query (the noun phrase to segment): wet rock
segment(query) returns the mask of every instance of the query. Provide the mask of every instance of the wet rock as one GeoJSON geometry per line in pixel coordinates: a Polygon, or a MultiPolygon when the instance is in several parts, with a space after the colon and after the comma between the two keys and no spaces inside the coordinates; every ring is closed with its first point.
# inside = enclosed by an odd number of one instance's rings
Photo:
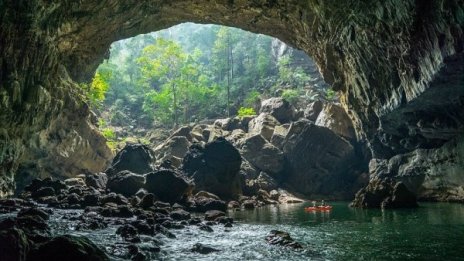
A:
{"type": "Polygon", "coordinates": [[[236,201],[230,201],[227,206],[228,209],[236,209],[240,208],[240,203],[236,201]]]}
{"type": "Polygon", "coordinates": [[[182,159],[186,154],[191,143],[189,141],[185,136],[173,136],[155,148],[155,154],[157,157],[157,163],[160,164],[168,160],[172,163],[171,165],[175,167],[180,167],[180,161],[176,159],[182,159]]]}
{"type": "Polygon", "coordinates": [[[92,187],[96,189],[105,189],[108,179],[106,173],[96,173],[98,174],[88,173],[90,174],[86,174],[85,181],[85,182],[88,187],[92,187]]]}
{"type": "MultiPolygon", "coordinates": [[[[63,182],[58,180],[54,180],[50,178],[46,178],[44,179],[34,179],[29,185],[25,187],[25,191],[31,192],[31,194],[37,193],[38,190],[42,188],[46,188],[46,187],[54,189],[54,193],[60,194],[62,190],[66,189],[67,187],[63,182]]],[[[48,188],[47,195],[51,192],[48,188]]]]}
{"type": "Polygon", "coordinates": [[[241,165],[241,156],[237,149],[229,142],[223,138],[219,138],[214,141],[207,144],[203,147],[199,145],[192,145],[184,159],[182,168],[187,175],[194,179],[196,191],[204,190],[216,194],[221,198],[228,199],[236,197],[241,192],[240,185],[240,181],[238,173],[241,165]]]}
{"type": "Polygon", "coordinates": [[[284,143],[283,150],[288,161],[288,168],[285,182],[292,187],[295,191],[304,195],[329,195],[341,198],[346,198],[351,197],[352,189],[357,185],[356,180],[359,175],[356,171],[361,162],[355,153],[354,147],[347,141],[340,137],[330,130],[324,127],[317,126],[306,120],[301,120],[292,123],[284,143]]]}
{"type": "Polygon", "coordinates": [[[154,167],[155,160],[154,153],[148,146],[140,144],[129,144],[116,155],[110,168],[108,170],[104,171],[110,176],[114,175],[122,171],[126,170],[136,174],[143,174],[151,172],[154,170],[153,165],[154,167]]]}
{"type": "Polygon", "coordinates": [[[167,170],[165,169],[150,173],[146,175],[146,181],[145,188],[148,192],[152,193],[157,196],[160,200],[173,203],[181,200],[187,197],[191,194],[194,184],[186,178],[183,174],[177,171],[173,170],[167,170]]]}
{"type": "Polygon", "coordinates": [[[86,184],[82,178],[70,178],[65,180],[64,181],[65,185],[70,186],[85,186],[86,184]]]}
{"type": "Polygon", "coordinates": [[[294,119],[296,112],[295,108],[288,102],[282,98],[278,97],[275,97],[262,101],[261,106],[260,113],[268,113],[271,115],[281,123],[286,123],[291,121],[294,119]]]}
{"type": "Polygon", "coordinates": [[[205,216],[205,220],[208,221],[217,221],[215,220],[221,217],[225,217],[225,212],[216,210],[208,210],[210,211],[206,211],[205,216]]]}
{"type": "Polygon", "coordinates": [[[366,187],[360,190],[355,196],[355,198],[351,204],[352,207],[367,208],[412,208],[418,206],[416,196],[410,191],[407,188],[402,182],[396,182],[393,180],[387,179],[373,178],[366,187]]]}
{"type": "Polygon", "coordinates": [[[349,140],[355,140],[356,136],[354,128],[351,120],[345,110],[341,107],[337,105],[333,104],[326,104],[323,109],[320,113],[315,123],[316,125],[325,127],[331,130],[335,133],[349,140]]]}
{"type": "Polygon", "coordinates": [[[285,158],[283,152],[277,148],[269,142],[261,135],[253,135],[255,136],[250,136],[242,140],[239,145],[242,156],[255,167],[263,171],[276,175],[282,171],[284,167],[285,158]]]}
{"type": "Polygon", "coordinates": [[[101,200],[102,204],[111,203],[113,203],[119,205],[125,205],[129,204],[127,198],[119,194],[112,192],[102,197],[101,200]]]}
{"type": "Polygon", "coordinates": [[[196,252],[202,254],[207,254],[215,252],[219,252],[220,250],[214,248],[209,246],[204,245],[200,243],[196,243],[191,249],[192,252],[196,252]]]}
{"type": "Polygon", "coordinates": [[[194,195],[195,198],[199,198],[202,197],[211,199],[220,200],[220,198],[216,195],[212,193],[210,193],[206,191],[200,191],[194,195]]]}
{"type": "Polygon", "coordinates": [[[316,101],[309,104],[304,111],[304,117],[309,120],[313,122],[315,122],[317,119],[324,106],[324,103],[321,101],[316,101]]]}
{"type": "Polygon", "coordinates": [[[176,210],[175,210],[170,213],[170,217],[174,220],[189,220],[191,217],[190,213],[184,210],[180,209],[176,210]]]}
{"type": "Polygon", "coordinates": [[[9,261],[26,260],[27,254],[31,247],[27,237],[23,230],[15,228],[11,228],[9,229],[0,229],[0,260],[5,261],[9,261]]]}
{"type": "Polygon", "coordinates": [[[155,203],[156,197],[151,193],[147,193],[149,194],[144,195],[138,205],[140,207],[146,209],[151,207],[154,206],[154,201],[155,203]]]}
{"type": "Polygon", "coordinates": [[[276,126],[281,124],[271,115],[266,113],[261,113],[260,115],[250,121],[248,127],[250,136],[251,135],[257,135],[259,134],[263,136],[266,140],[270,141],[274,132],[275,125],[276,126]]]}
{"type": "Polygon", "coordinates": [[[255,200],[249,199],[248,200],[244,200],[241,205],[245,209],[254,209],[257,203],[255,200]]]}
{"type": "Polygon", "coordinates": [[[17,217],[32,216],[38,217],[45,221],[49,219],[49,212],[48,214],[45,210],[37,208],[24,208],[26,209],[22,209],[18,212],[17,217]]]}
{"type": "Polygon", "coordinates": [[[64,235],[53,238],[40,246],[29,255],[32,260],[44,261],[57,260],[81,261],[83,260],[96,261],[109,260],[108,256],[100,249],[87,238],[69,235],[64,235]]]}
{"type": "Polygon", "coordinates": [[[214,232],[214,231],[209,225],[200,223],[201,224],[198,224],[199,229],[207,232],[214,232]]]}
{"type": "Polygon", "coordinates": [[[113,175],[109,179],[107,184],[107,188],[112,192],[119,193],[127,197],[134,195],[140,189],[144,187],[145,183],[145,177],[141,175],[136,174],[129,171],[122,171],[118,173],[113,175]]]}
{"type": "Polygon", "coordinates": [[[80,204],[80,199],[79,195],[75,194],[77,193],[73,193],[69,195],[68,195],[66,199],[67,203],[71,205],[80,204]]]}
{"type": "Polygon", "coordinates": [[[31,193],[31,197],[34,198],[39,198],[53,196],[55,195],[55,190],[51,187],[42,187],[37,190],[31,193]]]}
{"type": "Polygon", "coordinates": [[[137,229],[133,226],[129,224],[124,224],[126,225],[120,226],[115,233],[119,235],[127,241],[131,241],[132,239],[138,235],[137,229]]]}
{"type": "Polygon", "coordinates": [[[227,205],[224,201],[211,198],[203,197],[197,197],[195,198],[194,199],[194,209],[199,212],[205,212],[209,210],[215,210],[226,211],[227,207],[227,205]]]}
{"type": "Polygon", "coordinates": [[[100,201],[100,196],[96,194],[89,194],[85,195],[81,203],[81,205],[82,207],[95,206],[99,205],[100,201]]]}
{"type": "Polygon", "coordinates": [[[300,249],[303,247],[298,242],[294,241],[294,239],[286,232],[276,230],[272,230],[266,237],[266,241],[270,244],[274,245],[278,245],[288,247],[295,249],[300,249]]]}

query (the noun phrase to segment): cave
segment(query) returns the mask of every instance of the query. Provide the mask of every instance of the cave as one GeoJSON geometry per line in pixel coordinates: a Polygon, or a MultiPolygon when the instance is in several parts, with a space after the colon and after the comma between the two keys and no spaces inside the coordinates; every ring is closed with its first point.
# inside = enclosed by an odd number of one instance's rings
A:
{"type": "Polygon", "coordinates": [[[0,197],[11,196],[14,192],[17,172],[23,177],[73,177],[79,173],[103,171],[110,163],[112,156],[96,126],[96,119],[76,89],[77,82],[89,81],[97,67],[108,54],[109,46],[115,41],[163,29],[183,22],[210,23],[231,26],[275,37],[305,52],[314,59],[325,81],[340,93],[342,105],[352,122],[372,180],[367,188],[382,179],[400,181],[421,200],[464,202],[464,0],[384,1],[296,1],[260,0],[254,1],[218,0],[166,1],[130,1],[110,0],[97,2],[88,0],[72,1],[7,0],[0,3],[0,191],[0,197]]]}

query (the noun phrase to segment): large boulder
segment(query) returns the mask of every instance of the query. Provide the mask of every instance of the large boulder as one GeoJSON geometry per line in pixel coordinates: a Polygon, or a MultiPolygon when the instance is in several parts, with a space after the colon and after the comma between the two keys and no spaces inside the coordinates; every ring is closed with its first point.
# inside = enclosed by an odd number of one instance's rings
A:
{"type": "Polygon", "coordinates": [[[267,140],[271,140],[272,136],[273,135],[275,126],[276,126],[281,124],[271,115],[266,113],[261,113],[260,115],[250,121],[248,125],[248,131],[251,135],[260,134],[267,140]]]}
{"type": "Polygon", "coordinates": [[[87,173],[85,177],[85,182],[88,187],[91,187],[97,189],[105,189],[108,179],[106,173],[97,173],[95,174],[91,173],[87,173]]]}
{"type": "Polygon", "coordinates": [[[239,171],[241,164],[241,156],[237,149],[229,142],[223,138],[219,138],[203,146],[195,144],[191,146],[188,153],[184,158],[182,168],[186,174],[194,179],[197,191],[205,190],[225,199],[235,198],[241,192],[240,187],[239,171]]]}
{"type": "Polygon", "coordinates": [[[158,198],[163,201],[172,203],[180,201],[191,195],[194,184],[189,180],[181,173],[175,170],[167,169],[163,169],[158,171],[153,172],[146,175],[146,180],[145,189],[149,192],[154,194],[158,198]]]}
{"type": "Polygon", "coordinates": [[[340,195],[344,192],[348,192],[347,188],[353,184],[357,176],[353,172],[359,161],[351,144],[328,129],[323,127],[317,126],[307,120],[302,120],[292,123],[284,143],[283,150],[286,156],[288,163],[288,172],[286,182],[298,192],[307,196],[316,195],[331,195],[340,198],[348,197],[348,195],[340,195]]]}
{"type": "Polygon", "coordinates": [[[374,177],[366,187],[361,189],[356,195],[355,198],[351,204],[352,207],[365,208],[410,208],[417,207],[417,200],[415,194],[408,190],[408,188],[401,182],[397,182],[391,179],[385,179],[374,177]]]}
{"type": "Polygon", "coordinates": [[[154,167],[155,159],[153,151],[149,147],[145,145],[139,144],[128,144],[116,155],[110,168],[106,170],[106,173],[111,176],[120,172],[120,171],[127,170],[134,173],[139,174],[144,174],[153,171],[154,167]]]}
{"type": "Polygon", "coordinates": [[[309,120],[315,122],[317,119],[324,106],[324,103],[321,101],[316,101],[311,103],[305,108],[304,113],[304,117],[309,120]]]}
{"type": "Polygon", "coordinates": [[[75,236],[67,235],[62,236],[58,236],[54,238],[41,245],[35,250],[31,252],[30,257],[31,260],[43,261],[56,260],[80,261],[83,260],[96,261],[109,260],[108,256],[106,255],[104,251],[100,249],[88,239],[84,237],[75,236]]]}
{"type": "Polygon", "coordinates": [[[262,101],[261,106],[260,113],[269,113],[281,123],[287,123],[293,120],[296,112],[295,108],[288,102],[282,98],[280,97],[275,97],[262,101]]]}
{"type": "Polygon", "coordinates": [[[129,197],[136,194],[140,189],[144,187],[145,182],[145,178],[143,175],[139,175],[126,170],[118,173],[110,177],[107,184],[107,187],[110,191],[121,194],[127,197],[129,197]]]}
{"type": "Polygon", "coordinates": [[[345,110],[341,106],[334,104],[326,104],[318,116],[315,123],[316,125],[325,127],[331,130],[335,133],[349,140],[355,140],[356,136],[354,128],[351,120],[345,110]]]}
{"type": "MultiPolygon", "coordinates": [[[[188,149],[191,145],[187,137],[183,136],[173,136],[167,140],[163,143],[156,147],[154,151],[157,159],[157,164],[162,164],[160,163],[167,161],[165,160],[169,160],[174,164],[171,164],[175,167],[179,167],[181,160],[185,155],[187,153],[188,149]]],[[[179,132],[184,129],[180,129],[179,132]]]]}
{"type": "Polygon", "coordinates": [[[244,138],[240,144],[240,150],[244,158],[257,168],[261,170],[269,173],[275,175],[279,174],[284,168],[285,158],[283,152],[279,149],[266,140],[263,136],[258,134],[244,138]]]}

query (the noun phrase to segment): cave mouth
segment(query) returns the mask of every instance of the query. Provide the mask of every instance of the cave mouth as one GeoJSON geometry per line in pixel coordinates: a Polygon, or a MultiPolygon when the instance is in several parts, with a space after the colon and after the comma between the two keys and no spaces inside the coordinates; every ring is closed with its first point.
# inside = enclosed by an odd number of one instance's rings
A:
{"type": "Polygon", "coordinates": [[[91,108],[97,114],[99,130],[107,140],[107,144],[115,151],[122,149],[125,144],[137,142],[156,146],[167,138],[172,130],[183,125],[206,123],[212,123],[216,120],[231,117],[241,117],[259,114],[261,101],[273,97],[281,97],[302,113],[311,102],[318,101],[338,103],[338,96],[323,79],[314,61],[303,51],[293,48],[276,38],[231,27],[209,24],[181,23],[170,28],[117,41],[111,45],[108,58],[99,65],[91,82],[80,85],[91,108]]]}

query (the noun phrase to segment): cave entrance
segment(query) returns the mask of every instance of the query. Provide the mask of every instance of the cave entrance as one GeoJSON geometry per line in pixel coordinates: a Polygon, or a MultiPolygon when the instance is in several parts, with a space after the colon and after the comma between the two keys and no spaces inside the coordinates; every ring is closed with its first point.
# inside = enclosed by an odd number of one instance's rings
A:
{"type": "Polygon", "coordinates": [[[236,28],[210,24],[183,23],[163,30],[138,36],[115,42],[111,45],[109,57],[98,67],[91,83],[82,85],[88,102],[99,118],[99,128],[113,150],[119,150],[128,142],[148,143],[154,145],[165,140],[173,128],[185,125],[202,123],[211,124],[221,118],[250,116],[259,113],[261,101],[271,97],[281,97],[302,113],[308,104],[317,100],[337,101],[337,96],[324,81],[312,59],[304,52],[293,48],[281,41],[266,35],[256,34],[236,28]]]}

